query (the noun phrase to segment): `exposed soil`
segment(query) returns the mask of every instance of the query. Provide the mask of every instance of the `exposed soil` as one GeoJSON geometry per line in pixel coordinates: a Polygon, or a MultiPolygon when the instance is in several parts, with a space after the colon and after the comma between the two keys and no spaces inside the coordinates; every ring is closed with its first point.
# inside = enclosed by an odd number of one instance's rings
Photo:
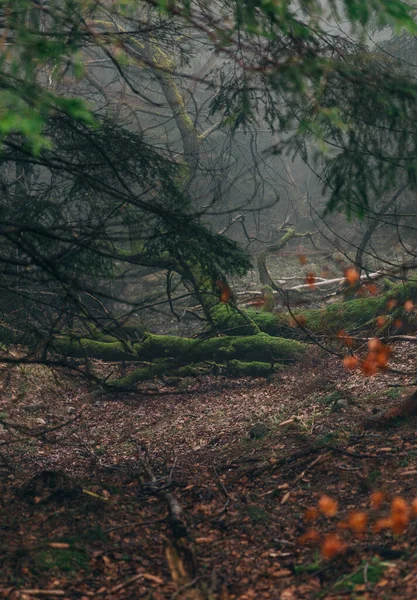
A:
{"type": "MultiPolygon", "coordinates": [[[[0,510],[0,597],[17,599],[35,597],[149,599],[188,598],[187,591],[177,594],[164,549],[172,533],[166,518],[169,510],[162,492],[169,490],[182,507],[196,566],[194,585],[210,587],[213,598],[234,599],[268,598],[285,600],[318,598],[415,599],[417,595],[417,526],[412,522],[403,535],[373,533],[370,525],[361,538],[340,530],[338,534],[347,542],[347,551],[328,561],[321,556],[319,546],[302,544],[300,538],[309,527],[302,515],[325,493],[340,503],[336,518],[320,517],[314,526],[324,537],[351,510],[366,511],[373,520],[387,512],[388,502],[375,517],[370,509],[370,492],[380,490],[412,500],[417,493],[417,431],[414,419],[385,430],[363,430],[364,416],[401,400],[413,387],[391,387],[395,383],[407,386],[413,378],[388,372],[367,379],[355,371],[346,373],[337,359],[312,348],[310,356],[269,380],[230,380],[206,377],[183,382],[181,389],[171,389],[168,382],[158,381],[141,391],[111,398],[90,395],[86,383],[39,366],[6,368],[2,375],[0,451],[1,487],[0,510]],[[151,468],[157,479],[153,486],[145,481],[144,470],[151,468]],[[67,422],[62,428],[46,431],[67,422]]],[[[414,345],[396,345],[392,367],[412,373],[415,369],[417,350],[414,345]]]]}

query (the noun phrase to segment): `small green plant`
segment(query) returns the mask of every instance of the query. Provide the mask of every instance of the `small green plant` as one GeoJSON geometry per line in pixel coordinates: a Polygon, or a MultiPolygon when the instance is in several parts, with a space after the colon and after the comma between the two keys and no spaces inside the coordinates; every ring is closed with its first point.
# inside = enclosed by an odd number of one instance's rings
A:
{"type": "Polygon", "coordinates": [[[314,557],[312,562],[308,564],[304,565],[305,564],[299,565],[295,565],[294,568],[296,574],[304,574],[306,573],[313,574],[320,570],[323,566],[324,561],[317,549],[314,553],[314,557]]]}
{"type": "Polygon", "coordinates": [[[361,565],[352,573],[339,579],[335,584],[334,588],[339,588],[354,589],[356,585],[365,584],[375,585],[382,577],[387,567],[391,566],[390,563],[382,562],[378,557],[374,557],[369,561],[362,561],[361,565]]]}
{"type": "Polygon", "coordinates": [[[340,391],[334,391],[330,393],[323,396],[318,399],[318,403],[323,404],[329,406],[333,405],[336,402],[342,398],[342,395],[340,391]]]}

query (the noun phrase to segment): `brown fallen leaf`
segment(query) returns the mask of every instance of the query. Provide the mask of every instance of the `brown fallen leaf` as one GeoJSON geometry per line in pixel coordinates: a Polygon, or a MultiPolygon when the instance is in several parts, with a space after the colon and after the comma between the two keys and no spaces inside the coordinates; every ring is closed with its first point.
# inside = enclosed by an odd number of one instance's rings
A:
{"type": "Polygon", "coordinates": [[[270,573],[270,576],[276,578],[280,578],[287,577],[292,575],[292,571],[288,569],[279,569],[281,570],[273,571],[274,572],[270,573]]]}
{"type": "Polygon", "coordinates": [[[290,492],[289,491],[285,493],[281,500],[281,504],[285,504],[288,500],[290,496],[290,492]]]}
{"type": "Polygon", "coordinates": [[[142,575],[145,580],[158,584],[162,585],[164,582],[160,577],[152,575],[152,574],[145,573],[142,575]]]}
{"type": "Polygon", "coordinates": [[[49,547],[57,549],[66,549],[70,548],[70,545],[67,543],[53,542],[48,544],[49,546],[49,547]]]}

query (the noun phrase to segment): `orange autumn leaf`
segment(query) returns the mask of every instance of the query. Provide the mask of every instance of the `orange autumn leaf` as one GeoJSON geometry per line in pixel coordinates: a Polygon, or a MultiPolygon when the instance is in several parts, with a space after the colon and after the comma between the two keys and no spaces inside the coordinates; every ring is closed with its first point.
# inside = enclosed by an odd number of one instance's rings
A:
{"type": "Polygon", "coordinates": [[[394,514],[396,515],[392,515],[391,519],[392,523],[391,528],[392,532],[397,535],[404,533],[407,528],[409,522],[409,518],[407,515],[399,514],[394,514]]]}
{"type": "Polygon", "coordinates": [[[359,534],[364,533],[366,529],[368,521],[368,515],[364,512],[357,511],[353,512],[349,515],[348,522],[349,527],[356,533],[359,534]]]}
{"type": "Polygon", "coordinates": [[[305,265],[307,262],[307,258],[305,254],[298,254],[298,259],[301,265],[305,265]]]}
{"type": "Polygon", "coordinates": [[[385,494],[381,491],[376,491],[371,494],[371,507],[376,510],[380,508],[385,498],[385,494]]]}
{"type": "Polygon", "coordinates": [[[389,356],[391,352],[391,351],[389,347],[385,347],[380,351],[376,354],[376,362],[377,366],[381,369],[385,369],[387,367],[389,356]]]}
{"type": "Polygon", "coordinates": [[[377,373],[378,371],[378,367],[376,359],[374,353],[369,353],[368,355],[362,363],[361,368],[363,373],[367,376],[371,376],[377,373]]]}
{"type": "Polygon", "coordinates": [[[405,311],[410,312],[414,309],[414,305],[413,301],[409,299],[405,301],[404,306],[405,311]]]}
{"type": "Polygon", "coordinates": [[[312,289],[316,288],[315,287],[315,283],[316,277],[314,273],[310,272],[306,275],[305,283],[312,289]]]}
{"type": "Polygon", "coordinates": [[[304,514],[304,520],[308,522],[315,521],[318,517],[319,516],[319,512],[317,508],[310,508],[306,510],[304,514]]]}
{"type": "Polygon", "coordinates": [[[372,528],[374,533],[378,533],[384,529],[389,529],[391,528],[393,523],[392,522],[391,518],[382,518],[375,522],[375,523],[372,528]]]}
{"type": "Polygon", "coordinates": [[[319,541],[320,537],[319,533],[315,530],[310,528],[307,532],[300,536],[299,541],[301,544],[312,543],[316,543],[319,541]]]}
{"type": "Polygon", "coordinates": [[[336,334],[339,339],[344,342],[344,343],[347,347],[351,347],[353,345],[353,341],[352,337],[347,334],[344,330],[341,330],[336,334]]]}
{"type": "Polygon", "coordinates": [[[300,314],[290,320],[289,323],[291,327],[295,327],[299,326],[303,327],[306,325],[307,321],[306,317],[304,315],[300,314]]]}
{"type": "Polygon", "coordinates": [[[306,317],[303,315],[301,314],[296,316],[296,320],[297,324],[301,326],[302,327],[306,325],[307,321],[306,317]]]}
{"type": "Polygon", "coordinates": [[[335,500],[325,494],[320,497],[318,504],[318,507],[321,513],[328,517],[332,517],[337,514],[338,504],[335,500]]]}
{"type": "Polygon", "coordinates": [[[383,328],[387,320],[387,317],[381,315],[376,318],[376,323],[378,328],[383,328]]]}
{"type": "Polygon", "coordinates": [[[375,284],[367,283],[369,284],[365,284],[367,289],[371,295],[375,296],[378,292],[378,289],[376,285],[375,284]]]}
{"type": "Polygon", "coordinates": [[[359,359],[355,356],[350,355],[343,358],[343,367],[347,370],[351,370],[357,367],[359,363],[359,359]]]}
{"type": "Polygon", "coordinates": [[[216,281],[217,286],[220,291],[220,301],[225,303],[229,302],[229,301],[231,297],[231,291],[228,285],[224,282],[220,280],[216,281]]]}
{"type": "Polygon", "coordinates": [[[408,526],[410,515],[410,510],[408,505],[404,498],[398,496],[393,498],[391,505],[391,528],[394,534],[402,534],[408,526]]]}
{"type": "Polygon", "coordinates": [[[386,307],[388,311],[392,310],[396,305],[397,307],[397,300],[393,299],[387,300],[386,307]]]}
{"type": "Polygon", "coordinates": [[[380,339],[376,337],[374,337],[368,340],[368,347],[369,351],[374,352],[375,352],[379,351],[383,344],[382,343],[380,339]]]}
{"type": "Polygon", "coordinates": [[[334,534],[330,534],[326,536],[326,537],[323,543],[321,550],[323,557],[329,560],[333,558],[337,555],[343,553],[347,548],[346,544],[342,541],[338,535],[334,534]]]}
{"type": "Polygon", "coordinates": [[[354,267],[350,267],[345,270],[345,277],[346,281],[351,285],[349,286],[353,286],[359,281],[360,277],[359,273],[354,267]]]}
{"type": "Polygon", "coordinates": [[[409,514],[409,507],[405,499],[400,496],[395,496],[397,497],[394,497],[391,503],[391,514],[409,514]]]}
{"type": "Polygon", "coordinates": [[[393,323],[396,328],[401,328],[403,324],[402,320],[400,319],[395,319],[393,323]]]}

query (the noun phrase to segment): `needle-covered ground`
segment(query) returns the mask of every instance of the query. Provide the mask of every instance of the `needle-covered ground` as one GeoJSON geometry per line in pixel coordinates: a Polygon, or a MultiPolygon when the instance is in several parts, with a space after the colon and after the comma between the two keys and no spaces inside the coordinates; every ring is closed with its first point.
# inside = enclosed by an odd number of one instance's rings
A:
{"type": "Polygon", "coordinates": [[[402,534],[393,534],[389,528],[374,533],[375,522],[389,514],[390,501],[398,495],[410,503],[417,495],[417,419],[383,429],[363,429],[364,421],[375,410],[394,405],[413,390],[417,357],[416,345],[397,344],[390,367],[411,375],[388,372],[367,378],[357,371],[345,372],[338,357],[328,356],[313,346],[310,356],[268,380],[205,378],[185,380],[174,389],[169,381],[157,380],[141,391],[112,397],[89,394],[86,383],[42,366],[4,367],[1,373],[0,427],[0,595],[5,598],[64,598],[161,599],[191,598],[193,586],[208,589],[213,599],[393,599],[414,600],[417,596],[417,527],[412,518],[402,534]],[[187,543],[193,551],[196,572],[191,586],[177,591],[164,549],[172,534],[167,519],[166,491],[180,503],[188,533],[187,543]],[[325,494],[338,503],[336,515],[305,522],[305,510],[315,507],[325,494]],[[354,510],[369,517],[364,533],[356,534],[340,527],[354,510]],[[384,494],[380,510],[370,508],[371,494],[377,491],[384,494]],[[330,551],[323,557],[323,542],[329,533],[330,551]],[[149,471],[157,478],[149,485],[149,471]]]}

